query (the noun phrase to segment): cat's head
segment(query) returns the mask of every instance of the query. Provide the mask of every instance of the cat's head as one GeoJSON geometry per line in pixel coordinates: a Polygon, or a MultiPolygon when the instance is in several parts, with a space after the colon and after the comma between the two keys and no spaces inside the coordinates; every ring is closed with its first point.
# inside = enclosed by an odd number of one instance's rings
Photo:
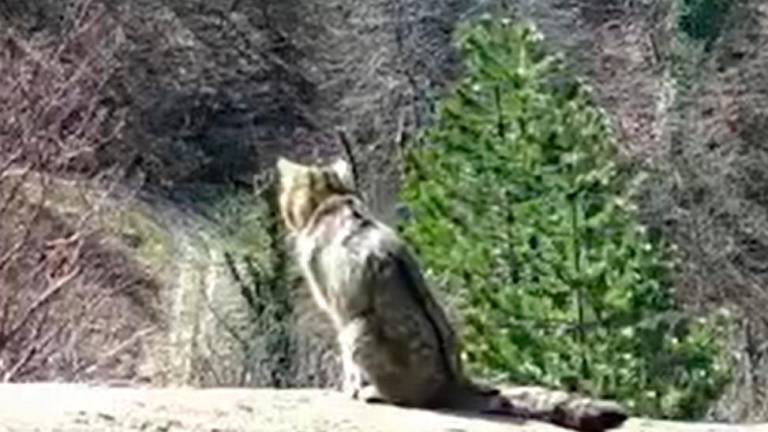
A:
{"type": "Polygon", "coordinates": [[[350,194],[355,193],[356,188],[351,167],[349,163],[343,159],[338,159],[330,164],[322,165],[305,165],[280,157],[277,162],[277,169],[280,183],[279,202],[282,217],[289,230],[293,232],[300,231],[307,223],[316,209],[327,199],[333,196],[350,194]]]}

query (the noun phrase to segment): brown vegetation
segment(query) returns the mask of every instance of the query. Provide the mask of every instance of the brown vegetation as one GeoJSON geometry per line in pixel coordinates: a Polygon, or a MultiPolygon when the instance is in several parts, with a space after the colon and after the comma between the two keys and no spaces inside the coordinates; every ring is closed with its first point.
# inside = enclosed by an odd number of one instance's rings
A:
{"type": "Polygon", "coordinates": [[[70,26],[62,38],[27,38],[10,29],[0,34],[0,221],[0,381],[65,380],[77,381],[95,377],[132,379],[137,375],[135,358],[140,358],[137,340],[151,331],[157,318],[153,310],[140,303],[136,290],[148,288],[130,263],[111,250],[92,222],[99,213],[115,173],[98,166],[95,157],[100,148],[109,144],[122,128],[121,114],[109,109],[104,97],[104,88],[114,66],[115,33],[102,8],[90,1],[79,1],[70,26]],[[78,179],[99,175],[105,188],[97,192],[78,187],[78,179]],[[59,185],[65,177],[70,179],[65,190],[59,185]]]}

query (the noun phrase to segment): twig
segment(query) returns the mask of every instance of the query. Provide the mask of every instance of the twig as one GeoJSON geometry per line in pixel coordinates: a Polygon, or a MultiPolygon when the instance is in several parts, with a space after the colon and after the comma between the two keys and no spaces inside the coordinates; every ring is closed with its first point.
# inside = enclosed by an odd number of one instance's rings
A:
{"type": "MultiPolygon", "coordinates": [[[[32,167],[28,166],[21,170],[20,174],[13,176],[16,177],[15,181],[11,187],[7,194],[3,199],[3,203],[0,206],[0,215],[5,214],[5,213],[15,199],[20,190],[23,186],[26,180],[32,171],[32,167]]],[[[4,179],[12,175],[6,171],[0,179],[4,179]]]]}
{"type": "Polygon", "coordinates": [[[494,98],[497,111],[497,132],[501,140],[504,140],[506,133],[506,127],[503,108],[501,97],[501,91],[499,85],[494,87],[494,98]]]}
{"type": "Polygon", "coordinates": [[[74,371],[73,375],[83,372],[87,374],[92,372],[103,365],[109,360],[113,358],[127,348],[134,344],[146,335],[156,330],[156,326],[150,326],[135,333],[130,337],[117,345],[109,351],[100,355],[97,361],[89,365],[80,367],[74,371]]]}
{"type": "Polygon", "coordinates": [[[256,196],[262,198],[275,186],[276,180],[276,174],[274,170],[271,169],[254,175],[253,178],[253,191],[256,196]]]}
{"type": "Polygon", "coordinates": [[[28,348],[22,357],[5,373],[0,381],[5,382],[9,382],[18,374],[21,369],[27,365],[43,346],[49,342],[56,333],[57,332],[50,332],[46,338],[42,340],[38,340],[38,342],[28,348]]]}
{"type": "Polygon", "coordinates": [[[3,162],[0,166],[0,180],[5,178],[10,167],[19,159],[20,159],[23,154],[23,149],[19,148],[9,156],[8,156],[6,161],[3,162]]]}
{"type": "Polygon", "coordinates": [[[344,150],[351,167],[354,184],[359,188],[360,182],[359,184],[360,179],[358,165],[353,152],[351,142],[350,142],[346,133],[342,128],[337,128],[337,134],[338,140],[344,150]]]}
{"type": "Polygon", "coordinates": [[[65,275],[57,279],[51,287],[50,287],[43,293],[35,301],[24,313],[22,317],[6,335],[4,335],[6,342],[13,338],[27,323],[32,316],[43,306],[49,302],[56,294],[80,273],[80,267],[77,267],[65,275]]]}
{"type": "Polygon", "coordinates": [[[405,144],[411,136],[406,129],[407,115],[406,110],[402,109],[398,117],[397,130],[395,136],[395,144],[401,155],[405,153],[405,144]]]}

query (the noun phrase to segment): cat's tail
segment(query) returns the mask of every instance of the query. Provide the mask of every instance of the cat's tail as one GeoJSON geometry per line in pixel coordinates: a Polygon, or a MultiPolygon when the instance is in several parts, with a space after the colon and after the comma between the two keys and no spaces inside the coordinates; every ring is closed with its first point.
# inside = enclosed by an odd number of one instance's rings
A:
{"type": "Polygon", "coordinates": [[[472,384],[456,394],[464,395],[453,399],[449,403],[452,408],[521,419],[537,420],[584,432],[600,432],[619,427],[628,417],[624,408],[615,402],[584,397],[570,393],[538,387],[511,387],[501,390],[483,387],[472,384]]]}

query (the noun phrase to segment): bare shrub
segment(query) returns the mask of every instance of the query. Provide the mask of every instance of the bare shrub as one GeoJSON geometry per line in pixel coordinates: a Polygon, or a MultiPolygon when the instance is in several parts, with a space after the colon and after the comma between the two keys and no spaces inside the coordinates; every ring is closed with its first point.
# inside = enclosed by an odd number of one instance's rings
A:
{"type": "Polygon", "coordinates": [[[11,28],[0,33],[0,222],[0,381],[61,380],[82,380],[96,377],[125,378],[136,376],[137,340],[152,329],[153,311],[141,302],[135,291],[150,285],[133,266],[108,246],[95,228],[94,218],[99,214],[110,190],[107,183],[101,192],[83,187],[80,180],[108,177],[110,172],[100,169],[95,158],[96,152],[119,134],[122,126],[121,114],[109,108],[103,92],[114,66],[113,54],[119,41],[119,32],[101,7],[93,1],[81,0],[74,3],[68,29],[59,37],[25,35],[11,28]]]}
{"type": "Polygon", "coordinates": [[[118,37],[101,8],[89,1],[81,1],[70,30],[60,38],[39,38],[30,40],[10,28],[2,36],[2,48],[0,60],[0,166],[8,168],[12,165],[55,173],[68,172],[92,172],[95,168],[94,154],[100,147],[109,142],[120,129],[120,123],[110,118],[113,114],[106,105],[101,94],[109,78],[118,37]]]}
{"type": "Polygon", "coordinates": [[[706,311],[724,307],[736,315],[730,343],[733,356],[733,380],[724,397],[711,411],[710,416],[720,420],[737,421],[764,421],[768,415],[768,398],[765,392],[768,367],[768,320],[764,311],[768,305],[768,294],[765,289],[768,279],[768,202],[765,191],[768,185],[765,169],[767,161],[765,125],[768,120],[768,106],[765,102],[768,56],[756,49],[755,38],[766,39],[765,20],[757,11],[759,2],[744,2],[718,18],[724,20],[727,30],[721,36],[700,41],[681,33],[669,40],[664,53],[668,72],[667,85],[674,91],[665,115],[663,151],[654,167],[656,171],[647,184],[642,207],[649,225],[677,247],[680,260],[677,276],[677,296],[693,310],[706,311]]]}

